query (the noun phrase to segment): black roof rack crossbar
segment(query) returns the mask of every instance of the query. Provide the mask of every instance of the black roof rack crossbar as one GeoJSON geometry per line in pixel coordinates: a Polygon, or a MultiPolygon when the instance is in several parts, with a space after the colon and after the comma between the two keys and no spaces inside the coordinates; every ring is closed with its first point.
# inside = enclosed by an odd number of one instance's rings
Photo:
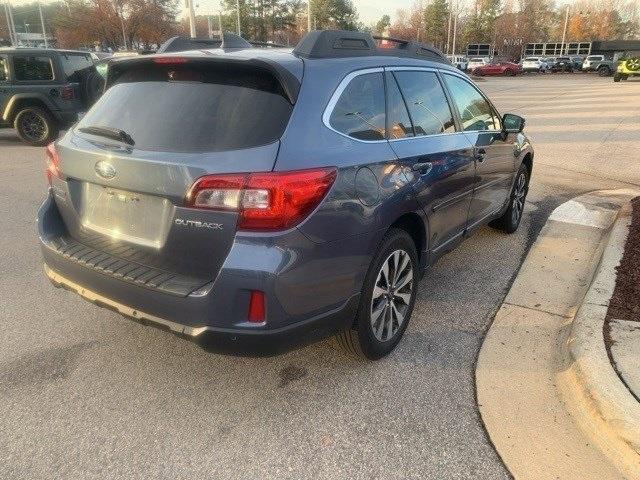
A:
{"type": "Polygon", "coordinates": [[[304,58],[337,58],[363,56],[373,56],[380,55],[397,56],[429,60],[449,63],[441,51],[433,46],[413,41],[389,37],[373,36],[368,33],[363,32],[332,30],[312,31],[302,38],[292,53],[304,58]],[[397,44],[395,48],[377,44],[376,40],[389,42],[397,44]]]}

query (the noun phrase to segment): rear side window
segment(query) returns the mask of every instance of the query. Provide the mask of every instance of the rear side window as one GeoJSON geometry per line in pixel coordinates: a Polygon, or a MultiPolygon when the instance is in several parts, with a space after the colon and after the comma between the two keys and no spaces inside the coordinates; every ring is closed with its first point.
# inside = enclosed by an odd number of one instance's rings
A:
{"type": "Polygon", "coordinates": [[[414,127],[416,136],[446,133],[455,131],[455,125],[452,113],[441,85],[435,73],[423,71],[399,71],[394,73],[406,102],[414,127]]]}
{"type": "Polygon", "coordinates": [[[331,127],[344,134],[360,140],[385,140],[385,109],[384,86],[382,73],[369,73],[356,76],[351,80],[340,96],[331,113],[329,120],[331,127]]]}
{"type": "Polygon", "coordinates": [[[74,54],[69,53],[67,54],[62,54],[61,57],[62,64],[65,75],[70,81],[78,81],[76,73],[81,70],[91,67],[93,63],[89,54],[74,54]]]}
{"type": "Polygon", "coordinates": [[[53,73],[51,61],[48,56],[13,56],[14,73],[15,79],[21,81],[44,81],[53,79],[53,73]]]}
{"type": "Polygon", "coordinates": [[[0,57],[0,82],[2,82],[7,81],[8,77],[7,61],[6,57],[0,57]]]}
{"type": "Polygon", "coordinates": [[[500,130],[500,122],[494,115],[493,110],[490,105],[478,90],[469,83],[461,78],[451,75],[445,74],[443,76],[458,110],[461,118],[463,131],[472,131],[500,130]]]}
{"type": "Polygon", "coordinates": [[[125,71],[81,120],[77,127],[104,126],[124,130],[134,139],[136,149],[173,152],[199,152],[243,149],[269,144],[280,138],[289,120],[293,107],[286,97],[279,82],[269,72],[249,67],[237,67],[226,64],[201,66],[179,65],[145,65],[125,71]]]}

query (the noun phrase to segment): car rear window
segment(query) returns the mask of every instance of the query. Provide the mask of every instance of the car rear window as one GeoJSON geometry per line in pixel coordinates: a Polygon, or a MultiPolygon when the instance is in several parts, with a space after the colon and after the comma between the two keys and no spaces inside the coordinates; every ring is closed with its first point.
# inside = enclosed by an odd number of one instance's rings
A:
{"type": "Polygon", "coordinates": [[[13,56],[14,75],[16,80],[21,81],[45,81],[53,79],[53,71],[50,57],[46,56],[13,56]]]}
{"type": "Polygon", "coordinates": [[[146,64],[124,72],[82,119],[77,127],[100,126],[122,129],[132,137],[137,149],[173,152],[195,152],[233,150],[254,147],[271,143],[280,138],[289,120],[293,107],[286,97],[279,82],[269,72],[249,67],[237,67],[226,64],[222,65],[197,66],[186,64],[150,66],[146,64]]]}
{"type": "Polygon", "coordinates": [[[76,75],[78,71],[91,67],[93,64],[90,54],[74,53],[61,54],[61,59],[64,72],[66,77],[71,81],[77,81],[76,75]]]}
{"type": "Polygon", "coordinates": [[[537,57],[529,57],[525,58],[525,61],[537,61],[540,59],[537,57]]]}
{"type": "Polygon", "coordinates": [[[585,59],[590,60],[600,60],[604,58],[601,56],[589,56],[585,59]]]}

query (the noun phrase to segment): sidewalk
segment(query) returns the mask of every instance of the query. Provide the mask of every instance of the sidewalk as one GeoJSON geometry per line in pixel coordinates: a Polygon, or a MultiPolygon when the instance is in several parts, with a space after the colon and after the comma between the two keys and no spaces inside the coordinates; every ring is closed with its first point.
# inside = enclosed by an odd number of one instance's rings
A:
{"type": "MultiPolygon", "coordinates": [[[[617,190],[596,192],[576,198],[560,206],[554,211],[529,252],[486,337],[479,356],[476,372],[477,396],[482,419],[495,446],[511,473],[517,478],[607,479],[636,478],[640,475],[640,457],[632,448],[617,441],[620,415],[609,415],[608,405],[604,409],[589,381],[597,363],[596,382],[624,387],[628,397],[635,401],[614,371],[605,348],[603,330],[608,300],[615,284],[615,263],[620,260],[626,232],[618,221],[620,208],[639,192],[617,190]],[[620,248],[608,248],[612,241],[620,248]],[[615,422],[612,429],[607,420],[615,422]]],[[[632,418],[627,428],[635,423],[632,418]]]]}

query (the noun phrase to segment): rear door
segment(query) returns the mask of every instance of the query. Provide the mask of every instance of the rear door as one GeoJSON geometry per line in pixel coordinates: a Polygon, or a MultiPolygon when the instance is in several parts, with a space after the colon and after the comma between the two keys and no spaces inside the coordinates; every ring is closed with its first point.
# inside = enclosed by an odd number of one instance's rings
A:
{"type": "Polygon", "coordinates": [[[67,180],[64,195],[55,198],[71,237],[95,248],[116,244],[129,251],[139,253],[145,264],[161,264],[164,269],[212,278],[220,267],[236,234],[237,212],[186,208],[186,199],[190,188],[198,178],[208,174],[272,171],[279,146],[279,140],[294,108],[275,76],[262,70],[216,62],[191,62],[179,57],[175,63],[155,63],[150,59],[139,62],[128,68],[121,67],[120,76],[69,134],[57,143],[62,173],[67,180]],[[102,127],[124,132],[132,139],[128,144],[91,132],[91,127],[102,127]]]}
{"type": "Polygon", "coordinates": [[[464,134],[456,131],[454,116],[436,71],[432,70],[398,69],[390,68],[386,73],[388,116],[391,146],[402,163],[410,169],[418,199],[429,218],[430,247],[437,251],[462,234],[466,225],[474,181],[474,170],[473,149],[464,134]]]}
{"type": "Polygon", "coordinates": [[[515,171],[515,163],[513,139],[503,135],[499,116],[491,104],[479,90],[467,80],[459,76],[443,72],[443,77],[459,116],[464,134],[473,146],[476,162],[476,180],[470,209],[468,226],[473,227],[501,210],[508,200],[515,171]]]}

